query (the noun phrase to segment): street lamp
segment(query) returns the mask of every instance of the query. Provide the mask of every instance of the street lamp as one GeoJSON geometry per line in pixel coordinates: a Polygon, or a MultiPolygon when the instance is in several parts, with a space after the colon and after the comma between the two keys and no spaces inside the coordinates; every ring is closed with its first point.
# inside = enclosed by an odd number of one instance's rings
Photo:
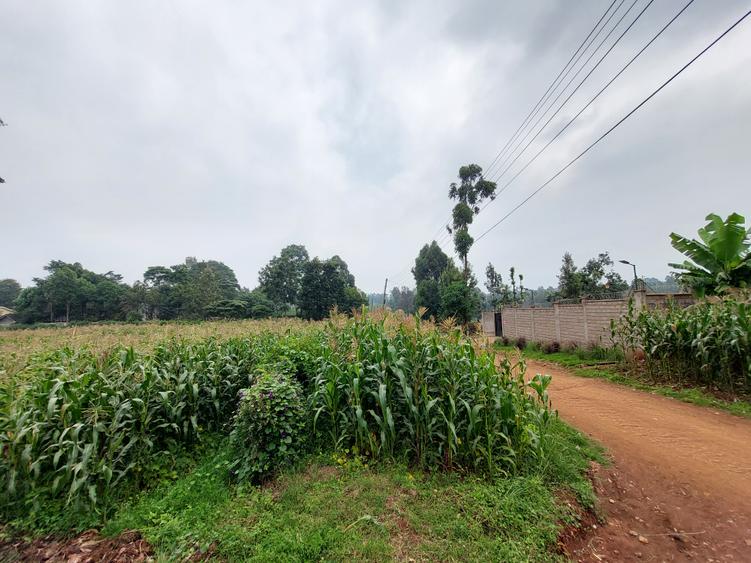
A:
{"type": "Polygon", "coordinates": [[[632,266],[633,267],[634,279],[634,289],[637,289],[637,283],[638,277],[637,279],[636,265],[626,260],[619,260],[619,262],[623,264],[632,266]]]}

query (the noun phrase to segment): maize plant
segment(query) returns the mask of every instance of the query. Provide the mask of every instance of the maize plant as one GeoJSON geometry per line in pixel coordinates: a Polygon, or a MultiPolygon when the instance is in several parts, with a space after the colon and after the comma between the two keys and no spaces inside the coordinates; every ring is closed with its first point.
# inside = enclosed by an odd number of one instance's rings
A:
{"type": "Polygon", "coordinates": [[[637,312],[630,305],[628,314],[612,326],[613,340],[627,353],[637,349],[643,350],[646,370],[653,379],[681,385],[692,384],[712,387],[735,393],[751,393],[751,304],[735,299],[715,299],[701,302],[684,309],[672,305],[663,310],[642,310],[637,312]]]}
{"type": "Polygon", "coordinates": [[[466,469],[490,473],[512,472],[522,461],[535,457],[539,452],[541,435],[545,433],[551,415],[546,390],[549,380],[538,378],[525,385],[523,368],[515,373],[510,364],[504,362],[497,369],[493,355],[476,353],[472,343],[456,331],[446,335],[432,328],[425,330],[418,324],[389,331],[382,324],[366,317],[358,317],[343,327],[329,328],[325,356],[311,392],[311,404],[315,414],[314,429],[320,440],[335,448],[351,448],[358,453],[377,459],[405,458],[422,468],[466,469]]]}

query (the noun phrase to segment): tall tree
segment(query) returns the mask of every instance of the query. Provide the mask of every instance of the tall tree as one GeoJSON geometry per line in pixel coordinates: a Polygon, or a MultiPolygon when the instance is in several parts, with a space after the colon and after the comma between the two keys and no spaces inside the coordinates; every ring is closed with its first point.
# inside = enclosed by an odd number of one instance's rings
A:
{"type": "Polygon", "coordinates": [[[415,308],[425,308],[424,318],[433,317],[437,319],[440,318],[441,312],[440,278],[450,263],[450,259],[442,250],[435,240],[430,245],[426,244],[421,249],[415,261],[415,265],[412,270],[416,283],[415,308]]]}
{"type": "Polygon", "coordinates": [[[583,295],[600,295],[604,293],[610,293],[623,291],[629,288],[628,284],[617,272],[613,271],[613,262],[608,252],[602,252],[595,258],[590,259],[580,271],[582,291],[583,295]]]}
{"type": "Polygon", "coordinates": [[[2,279],[0,282],[0,306],[8,307],[8,308],[12,307],[15,301],[21,293],[21,286],[15,279],[2,279]]]}
{"type": "Polygon", "coordinates": [[[576,266],[570,253],[566,252],[563,257],[562,264],[558,278],[559,284],[557,295],[558,299],[566,299],[600,295],[628,290],[628,285],[619,274],[613,271],[613,262],[608,252],[599,253],[597,257],[591,259],[580,269],[576,266]]]}
{"type": "Polygon", "coordinates": [[[449,263],[449,258],[442,250],[435,240],[428,244],[422,247],[415,261],[415,265],[412,269],[413,275],[417,284],[424,280],[431,279],[435,281],[439,280],[442,273],[449,263]]]}
{"type": "Polygon", "coordinates": [[[680,282],[690,287],[699,296],[721,294],[733,289],[751,287],[751,241],[749,237],[751,230],[745,228],[745,218],[734,212],[724,220],[716,214],[710,214],[705,218],[708,222],[706,226],[697,230],[700,240],[688,238],[674,233],[670,235],[672,246],[690,259],[680,263],[671,263],[668,265],[676,269],[680,282]]]}
{"type": "Polygon", "coordinates": [[[303,318],[315,320],[326,318],[335,306],[342,312],[348,313],[354,308],[359,307],[367,302],[367,296],[355,287],[355,278],[349,271],[345,262],[337,255],[328,260],[322,261],[317,258],[310,260],[305,267],[299,299],[299,313],[303,318]]]}
{"type": "Polygon", "coordinates": [[[279,256],[274,256],[270,261],[259,273],[259,283],[262,290],[272,301],[280,305],[291,306],[297,304],[306,265],[310,259],[305,247],[301,245],[290,245],[282,249],[279,256]]]}
{"type": "Polygon", "coordinates": [[[480,204],[487,199],[495,199],[496,183],[484,179],[481,167],[475,163],[460,167],[458,175],[460,182],[450,184],[449,198],[457,201],[452,214],[452,223],[455,249],[463,265],[463,272],[465,279],[469,278],[470,272],[468,260],[468,253],[474,241],[469,232],[469,226],[473,221],[474,215],[480,212],[480,204]]]}
{"type": "Polygon", "coordinates": [[[213,278],[213,283],[212,287],[220,299],[232,299],[236,297],[240,287],[233,269],[222,262],[213,260],[208,260],[196,263],[194,267],[199,278],[203,272],[207,270],[212,273],[206,276],[213,278]]]}
{"type": "Polygon", "coordinates": [[[66,267],[55,268],[53,272],[48,278],[45,285],[46,294],[50,303],[50,321],[54,320],[54,311],[64,309],[66,322],[70,321],[71,307],[85,302],[87,296],[86,293],[89,288],[81,277],[79,277],[74,269],[66,266],[66,267]]]}
{"type": "Polygon", "coordinates": [[[558,277],[559,284],[558,289],[558,296],[562,299],[566,299],[580,297],[582,292],[581,277],[578,273],[578,269],[575,264],[571,254],[565,251],[562,261],[562,263],[558,277]]]}

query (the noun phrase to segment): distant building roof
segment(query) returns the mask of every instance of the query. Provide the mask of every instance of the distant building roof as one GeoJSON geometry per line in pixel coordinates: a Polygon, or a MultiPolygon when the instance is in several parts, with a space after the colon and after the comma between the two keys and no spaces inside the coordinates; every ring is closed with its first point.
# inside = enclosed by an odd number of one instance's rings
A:
{"type": "Polygon", "coordinates": [[[15,311],[6,307],[2,306],[0,306],[0,318],[1,318],[15,314],[15,311]]]}

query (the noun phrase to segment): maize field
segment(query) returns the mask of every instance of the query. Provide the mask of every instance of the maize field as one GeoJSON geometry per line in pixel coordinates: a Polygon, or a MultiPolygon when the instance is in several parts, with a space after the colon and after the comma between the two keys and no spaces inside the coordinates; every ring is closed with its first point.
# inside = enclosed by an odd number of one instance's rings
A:
{"type": "MultiPolygon", "coordinates": [[[[240,335],[235,332],[245,324],[229,322],[231,335],[185,336],[152,343],[148,335],[139,335],[138,350],[132,345],[117,345],[105,350],[96,341],[49,350],[39,348],[6,364],[0,383],[0,509],[5,520],[57,510],[95,515],[102,522],[124,499],[154,484],[159,471],[182,453],[199,447],[206,435],[228,434],[243,389],[249,388],[259,373],[275,373],[299,380],[307,398],[308,450],[313,451],[349,450],[374,461],[401,460],[425,470],[456,470],[509,475],[538,460],[552,414],[546,392],[549,378],[538,376],[525,384],[523,372],[504,361],[498,369],[493,355],[477,351],[473,343],[451,327],[439,328],[416,317],[361,314],[352,319],[336,316],[326,323],[264,322],[240,335]]],[[[17,330],[3,334],[19,339],[17,330]]]]}
{"type": "Polygon", "coordinates": [[[701,302],[684,309],[674,306],[661,310],[642,310],[637,313],[631,306],[628,314],[612,326],[613,341],[631,357],[636,349],[643,351],[645,365],[648,375],[656,380],[679,384],[701,385],[733,393],[745,394],[751,392],[751,304],[733,299],[715,299],[701,302]]]}

